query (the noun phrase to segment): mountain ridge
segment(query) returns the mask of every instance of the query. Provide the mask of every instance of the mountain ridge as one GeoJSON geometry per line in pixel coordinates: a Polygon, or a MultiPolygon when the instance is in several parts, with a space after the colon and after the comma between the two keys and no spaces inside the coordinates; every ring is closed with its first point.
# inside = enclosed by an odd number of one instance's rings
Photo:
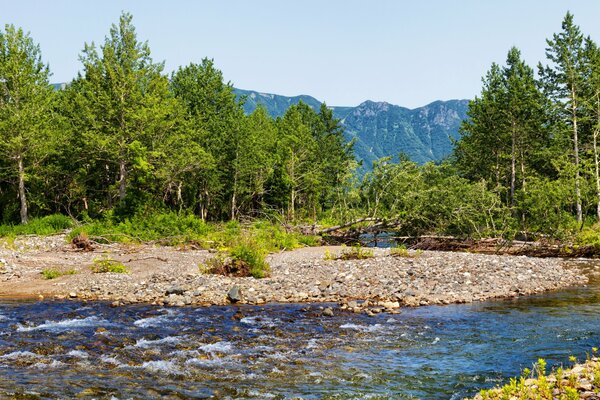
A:
{"type": "MultiPolygon", "coordinates": [[[[452,99],[454,100],[437,100],[424,106],[411,109],[383,101],[367,100],[356,106],[330,106],[336,118],[339,118],[345,130],[347,140],[355,140],[355,153],[357,160],[363,162],[361,169],[363,173],[370,170],[373,162],[379,158],[389,156],[396,160],[401,152],[405,154],[412,160],[422,164],[429,161],[439,162],[451,154],[453,147],[453,141],[459,138],[459,128],[462,121],[467,118],[468,100],[452,99]]],[[[310,95],[285,96],[235,88],[234,91],[239,98],[245,97],[244,109],[249,114],[261,103],[272,117],[282,116],[289,106],[302,101],[317,111],[322,103],[310,95]]]]}

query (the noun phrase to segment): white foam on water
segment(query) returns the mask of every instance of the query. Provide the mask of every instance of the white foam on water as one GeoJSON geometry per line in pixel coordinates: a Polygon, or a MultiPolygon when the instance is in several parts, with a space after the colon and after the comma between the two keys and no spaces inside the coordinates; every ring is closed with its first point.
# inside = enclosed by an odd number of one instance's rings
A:
{"type": "Polygon", "coordinates": [[[308,349],[312,349],[317,348],[319,347],[318,343],[318,339],[314,339],[314,338],[308,341],[306,348],[308,349]]]}
{"type": "Polygon", "coordinates": [[[89,354],[87,352],[78,350],[72,350],[67,353],[68,357],[69,356],[80,358],[88,358],[89,356],[89,354]]]}
{"type": "Polygon", "coordinates": [[[24,326],[22,325],[17,328],[17,332],[26,332],[39,330],[54,331],[61,331],[80,328],[92,327],[100,325],[111,325],[108,321],[100,319],[95,316],[91,316],[81,319],[72,319],[57,321],[46,321],[45,323],[35,326],[24,326]]]}
{"type": "Polygon", "coordinates": [[[346,329],[358,331],[367,333],[380,331],[384,329],[385,328],[384,326],[380,324],[370,325],[362,325],[350,323],[348,323],[340,326],[341,329],[346,329]]]}
{"type": "Polygon", "coordinates": [[[39,362],[39,363],[34,364],[33,367],[39,369],[51,369],[63,367],[67,364],[57,360],[53,360],[52,362],[48,364],[39,362]]]}
{"type": "Polygon", "coordinates": [[[114,357],[110,357],[105,355],[102,355],[100,358],[101,361],[108,364],[112,364],[117,366],[121,366],[125,364],[122,363],[114,357]]]}
{"type": "Polygon", "coordinates": [[[255,390],[251,390],[246,393],[250,396],[257,398],[265,398],[263,399],[270,398],[275,398],[276,396],[277,395],[267,392],[260,392],[255,390]]]}
{"type": "Polygon", "coordinates": [[[161,339],[151,340],[141,339],[137,340],[135,345],[134,346],[134,347],[143,348],[147,348],[157,346],[159,346],[163,344],[170,344],[177,343],[181,342],[182,338],[180,337],[167,336],[167,337],[161,339]]]}
{"type": "Polygon", "coordinates": [[[157,372],[166,373],[172,375],[184,375],[184,372],[181,371],[174,362],[170,361],[159,360],[157,361],[148,361],[143,363],[140,368],[153,372],[157,372]]]}
{"type": "Polygon", "coordinates": [[[262,327],[273,327],[277,326],[277,321],[267,317],[257,316],[253,316],[251,317],[245,317],[241,319],[240,320],[241,323],[248,325],[254,325],[262,327]]]}
{"type": "Polygon", "coordinates": [[[284,361],[288,361],[289,359],[285,354],[280,352],[276,352],[268,355],[265,357],[275,360],[284,361]]]}
{"type": "Polygon", "coordinates": [[[439,336],[438,338],[437,336],[432,342],[431,344],[435,344],[439,342],[440,340],[439,336]]]}
{"type": "Polygon", "coordinates": [[[206,367],[217,367],[222,366],[226,363],[221,359],[219,358],[207,359],[191,358],[187,360],[186,359],[185,364],[189,366],[206,367]]]}
{"type": "Polygon", "coordinates": [[[28,351],[16,351],[0,356],[0,359],[9,359],[14,360],[24,358],[41,358],[43,357],[39,355],[28,351]]]}
{"type": "Polygon", "coordinates": [[[233,346],[229,342],[225,341],[221,341],[219,342],[202,345],[198,349],[206,353],[229,353],[233,350],[233,346]]]}
{"type": "Polygon", "coordinates": [[[276,367],[274,367],[271,371],[271,373],[276,374],[283,374],[283,371],[282,371],[276,367]]]}
{"type": "Polygon", "coordinates": [[[200,353],[196,350],[177,350],[170,353],[169,354],[170,356],[177,357],[187,358],[191,356],[198,356],[200,353]]]}
{"type": "Polygon", "coordinates": [[[9,320],[9,317],[8,317],[4,315],[0,314],[0,321],[4,321],[9,320]]]}
{"type": "Polygon", "coordinates": [[[166,314],[161,315],[157,316],[144,318],[134,321],[134,325],[135,325],[141,328],[158,327],[162,326],[173,320],[177,318],[177,315],[173,312],[169,310],[166,314]]]}

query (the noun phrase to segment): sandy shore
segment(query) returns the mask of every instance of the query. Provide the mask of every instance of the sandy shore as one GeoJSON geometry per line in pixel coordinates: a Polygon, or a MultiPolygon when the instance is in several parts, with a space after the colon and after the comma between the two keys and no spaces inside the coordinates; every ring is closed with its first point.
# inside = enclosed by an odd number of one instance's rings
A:
{"type": "Polygon", "coordinates": [[[271,277],[263,279],[226,277],[202,273],[199,266],[214,255],[208,251],[141,245],[130,246],[118,244],[99,246],[92,252],[77,251],[66,243],[64,234],[48,237],[19,237],[14,242],[0,244],[0,298],[68,298],[113,301],[117,304],[139,302],[172,305],[206,304],[229,304],[228,293],[235,286],[241,293],[240,303],[259,304],[270,302],[335,302],[350,310],[374,312],[390,311],[402,306],[458,303],[526,295],[587,283],[587,278],[576,269],[566,267],[565,262],[555,259],[426,251],[420,254],[410,253],[410,257],[391,256],[386,249],[375,249],[373,258],[346,261],[325,259],[326,251],[335,256],[346,250],[341,247],[305,248],[268,256],[272,271],[271,277]],[[130,273],[92,273],[91,267],[98,258],[115,260],[124,264],[130,273]],[[42,272],[45,268],[74,273],[53,279],[43,279],[42,272]]]}

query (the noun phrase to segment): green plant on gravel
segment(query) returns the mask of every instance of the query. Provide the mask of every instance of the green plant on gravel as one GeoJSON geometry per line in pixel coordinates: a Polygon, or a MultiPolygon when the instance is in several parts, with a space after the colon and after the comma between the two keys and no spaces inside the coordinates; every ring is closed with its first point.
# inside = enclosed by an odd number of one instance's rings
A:
{"type": "Polygon", "coordinates": [[[93,260],[93,264],[91,268],[93,273],[128,273],[126,266],[119,262],[108,257],[104,257],[100,258],[96,258],[93,260]]]}
{"type": "Polygon", "coordinates": [[[60,271],[56,269],[50,268],[46,268],[41,271],[41,273],[44,279],[49,280],[57,278],[66,275],[73,275],[77,273],[77,271],[73,269],[72,269],[65,271],[60,271]]]}
{"type": "Polygon", "coordinates": [[[405,258],[417,258],[421,256],[423,252],[423,251],[419,249],[417,250],[413,253],[409,252],[409,251],[404,244],[398,245],[400,246],[390,248],[390,256],[405,258]]]}
{"type": "Polygon", "coordinates": [[[255,243],[250,241],[245,241],[229,249],[229,251],[220,253],[199,266],[201,272],[231,276],[239,276],[237,277],[251,276],[255,278],[263,278],[270,275],[270,267],[265,259],[267,253],[266,249],[262,248],[255,243]]]}
{"type": "Polygon", "coordinates": [[[361,260],[370,258],[374,257],[374,253],[372,249],[365,249],[358,244],[353,246],[349,249],[344,251],[341,255],[337,257],[337,259],[344,260],[361,260]]]}

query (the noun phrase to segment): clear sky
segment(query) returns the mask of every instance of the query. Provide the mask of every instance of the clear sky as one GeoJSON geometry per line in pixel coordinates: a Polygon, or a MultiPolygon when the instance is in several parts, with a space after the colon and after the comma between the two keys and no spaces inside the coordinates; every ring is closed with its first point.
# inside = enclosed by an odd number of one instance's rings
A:
{"type": "Polygon", "coordinates": [[[545,39],[559,31],[564,14],[570,10],[585,34],[600,42],[600,1],[596,0],[410,0],[229,0],[197,1],[113,0],[91,1],[0,0],[0,24],[11,23],[24,28],[41,45],[43,56],[53,72],[52,82],[69,82],[81,67],[78,57],[85,42],[102,43],[112,23],[117,22],[121,11],[132,12],[139,39],[148,41],[155,61],[165,61],[166,72],[206,57],[213,58],[216,65],[236,87],[286,95],[309,94],[331,105],[356,105],[367,99],[388,102],[412,108],[440,99],[471,98],[480,92],[481,79],[493,61],[503,63],[508,49],[514,45],[521,49],[526,60],[533,65],[544,58],[545,39]]]}

